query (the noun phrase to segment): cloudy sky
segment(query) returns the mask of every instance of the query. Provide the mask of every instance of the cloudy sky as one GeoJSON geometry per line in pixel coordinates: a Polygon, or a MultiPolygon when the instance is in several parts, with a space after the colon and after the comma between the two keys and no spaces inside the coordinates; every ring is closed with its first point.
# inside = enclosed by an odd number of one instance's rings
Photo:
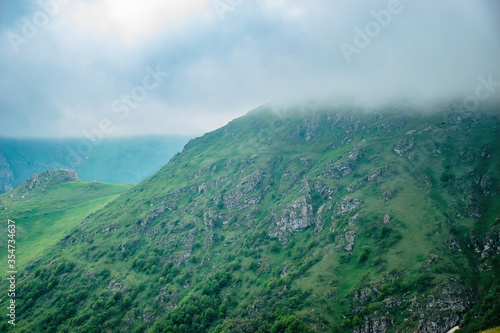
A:
{"type": "Polygon", "coordinates": [[[79,137],[98,129],[110,136],[153,134],[197,135],[214,129],[258,106],[271,101],[296,100],[324,96],[335,98],[346,96],[367,104],[404,99],[418,102],[444,98],[463,98],[474,93],[481,77],[490,82],[489,86],[498,97],[500,89],[500,19],[500,6],[497,0],[387,0],[381,1],[323,0],[63,0],[18,1],[0,0],[0,137],[79,137]]]}

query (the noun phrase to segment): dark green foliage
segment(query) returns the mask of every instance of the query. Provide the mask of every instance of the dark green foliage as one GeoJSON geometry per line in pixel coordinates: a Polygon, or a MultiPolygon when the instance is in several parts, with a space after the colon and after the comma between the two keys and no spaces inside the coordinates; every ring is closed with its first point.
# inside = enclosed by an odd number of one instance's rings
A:
{"type": "Polygon", "coordinates": [[[256,261],[254,260],[253,259],[250,263],[248,268],[253,271],[256,271],[258,268],[259,267],[256,261]]]}
{"type": "Polygon", "coordinates": [[[367,260],[369,255],[371,251],[370,247],[366,246],[363,246],[362,251],[359,256],[358,258],[358,262],[361,263],[367,260]]]}
{"type": "Polygon", "coordinates": [[[340,257],[339,262],[342,264],[346,264],[350,262],[352,257],[352,254],[348,253],[350,254],[342,254],[340,257]]]}
{"type": "Polygon", "coordinates": [[[419,275],[416,280],[410,283],[406,286],[405,290],[411,291],[415,291],[420,293],[430,286],[432,281],[432,277],[426,274],[424,275],[419,275]]]}
{"type": "Polygon", "coordinates": [[[65,271],[66,266],[65,263],[60,263],[57,267],[56,271],[57,273],[61,273],[65,271]]]}
{"type": "Polygon", "coordinates": [[[484,297],[482,300],[466,313],[464,320],[461,324],[460,329],[460,333],[471,333],[500,326],[500,287],[497,285],[492,288],[484,297]]]}
{"type": "Polygon", "coordinates": [[[270,333],[308,333],[313,331],[306,327],[308,326],[294,315],[288,315],[286,316],[280,316],[274,323],[271,329],[270,333]]]}
{"type": "Polygon", "coordinates": [[[209,295],[218,293],[222,287],[223,288],[229,282],[231,278],[230,274],[226,272],[225,273],[218,271],[214,276],[214,277],[207,281],[203,283],[202,288],[202,293],[206,295],[209,295]]]}
{"type": "Polygon", "coordinates": [[[440,178],[440,180],[444,183],[453,182],[455,179],[455,175],[452,173],[448,171],[444,171],[446,172],[443,172],[440,178]]]}
{"type": "Polygon", "coordinates": [[[221,273],[214,277],[215,281],[216,287],[207,281],[205,282],[204,286],[210,286],[203,290],[204,295],[200,298],[191,295],[185,298],[180,307],[168,313],[165,317],[162,322],[156,322],[150,332],[205,332],[210,325],[220,317],[223,318],[225,314],[224,308],[221,306],[222,302],[221,298],[216,294],[226,282],[227,276],[221,273]]]}

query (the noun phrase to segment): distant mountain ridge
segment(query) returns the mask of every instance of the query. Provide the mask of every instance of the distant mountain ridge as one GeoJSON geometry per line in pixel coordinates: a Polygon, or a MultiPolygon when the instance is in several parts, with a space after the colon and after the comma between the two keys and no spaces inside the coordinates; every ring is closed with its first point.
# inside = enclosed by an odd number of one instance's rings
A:
{"type": "Polygon", "coordinates": [[[0,139],[0,194],[10,190],[35,174],[46,170],[57,169],[74,169],[84,181],[98,181],[110,183],[138,183],[158,170],[175,154],[181,151],[189,139],[185,137],[170,137],[152,136],[146,137],[111,139],[105,139],[98,145],[88,150],[89,155],[78,153],[81,140],[73,139],[0,139]]]}
{"type": "MultiPolygon", "coordinates": [[[[15,332],[59,331],[64,332],[285,332],[446,332],[458,324],[465,333],[500,325],[500,286],[500,108],[463,112],[451,106],[431,113],[402,108],[359,111],[343,108],[281,108],[261,107],[221,128],[192,140],[159,171],[82,220],[76,227],[19,271],[18,293],[19,315],[15,332]]],[[[29,217],[28,202],[14,213],[5,203],[0,209],[21,221],[29,217]]],[[[0,199],[11,200],[6,193],[0,199]]]]}

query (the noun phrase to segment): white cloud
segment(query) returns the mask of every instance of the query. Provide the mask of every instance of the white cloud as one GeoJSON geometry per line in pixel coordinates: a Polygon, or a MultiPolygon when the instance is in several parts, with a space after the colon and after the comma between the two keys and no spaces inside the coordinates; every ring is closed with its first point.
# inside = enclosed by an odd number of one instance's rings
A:
{"type": "MultiPolygon", "coordinates": [[[[162,133],[200,133],[211,130],[261,104],[279,99],[299,101],[308,97],[325,96],[350,96],[358,102],[379,103],[393,99],[412,99],[418,101],[473,93],[479,76],[492,74],[495,82],[500,81],[500,62],[499,15],[493,15],[500,7],[485,0],[401,1],[404,9],[358,54],[354,54],[352,63],[348,64],[339,46],[342,41],[353,43],[355,26],[363,28],[373,18],[371,12],[385,9],[389,0],[363,2],[340,0],[244,0],[220,20],[209,0],[74,0],[61,7],[61,12],[16,54],[9,53],[8,39],[0,38],[0,56],[0,132],[4,135],[71,136],[96,127],[101,119],[112,116],[110,103],[141,83],[147,66],[154,67],[158,64],[171,75],[123,122],[116,121],[116,131],[110,135],[162,133]],[[33,126],[28,128],[24,119],[34,119],[33,126]]],[[[12,19],[13,25],[0,20],[0,37],[7,31],[21,31],[22,16],[32,17],[41,8],[35,5],[32,12],[23,13],[12,19]]]]}
{"type": "Polygon", "coordinates": [[[129,44],[134,44],[153,35],[162,28],[180,23],[188,19],[199,16],[206,16],[210,14],[211,10],[206,0],[148,0],[144,1],[130,0],[94,0],[90,1],[79,1],[67,6],[66,14],[79,33],[94,34],[105,37],[117,38],[129,44]]]}

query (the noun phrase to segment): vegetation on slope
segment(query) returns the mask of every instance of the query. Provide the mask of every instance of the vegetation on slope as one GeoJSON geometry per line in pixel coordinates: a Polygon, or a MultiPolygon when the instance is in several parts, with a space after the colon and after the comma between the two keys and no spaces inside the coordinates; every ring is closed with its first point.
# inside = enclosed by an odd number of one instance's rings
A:
{"type": "Polygon", "coordinates": [[[429,330],[445,331],[463,321],[466,330],[471,311],[491,325],[499,318],[494,305],[487,302],[499,280],[500,212],[500,173],[499,113],[495,110],[463,113],[452,109],[426,114],[397,110],[366,113],[335,109],[304,111],[257,110],[191,142],[157,173],[107,205],[57,242],[43,259],[26,267],[19,283],[17,332],[55,331],[66,332],[299,332],[429,330]]]}

